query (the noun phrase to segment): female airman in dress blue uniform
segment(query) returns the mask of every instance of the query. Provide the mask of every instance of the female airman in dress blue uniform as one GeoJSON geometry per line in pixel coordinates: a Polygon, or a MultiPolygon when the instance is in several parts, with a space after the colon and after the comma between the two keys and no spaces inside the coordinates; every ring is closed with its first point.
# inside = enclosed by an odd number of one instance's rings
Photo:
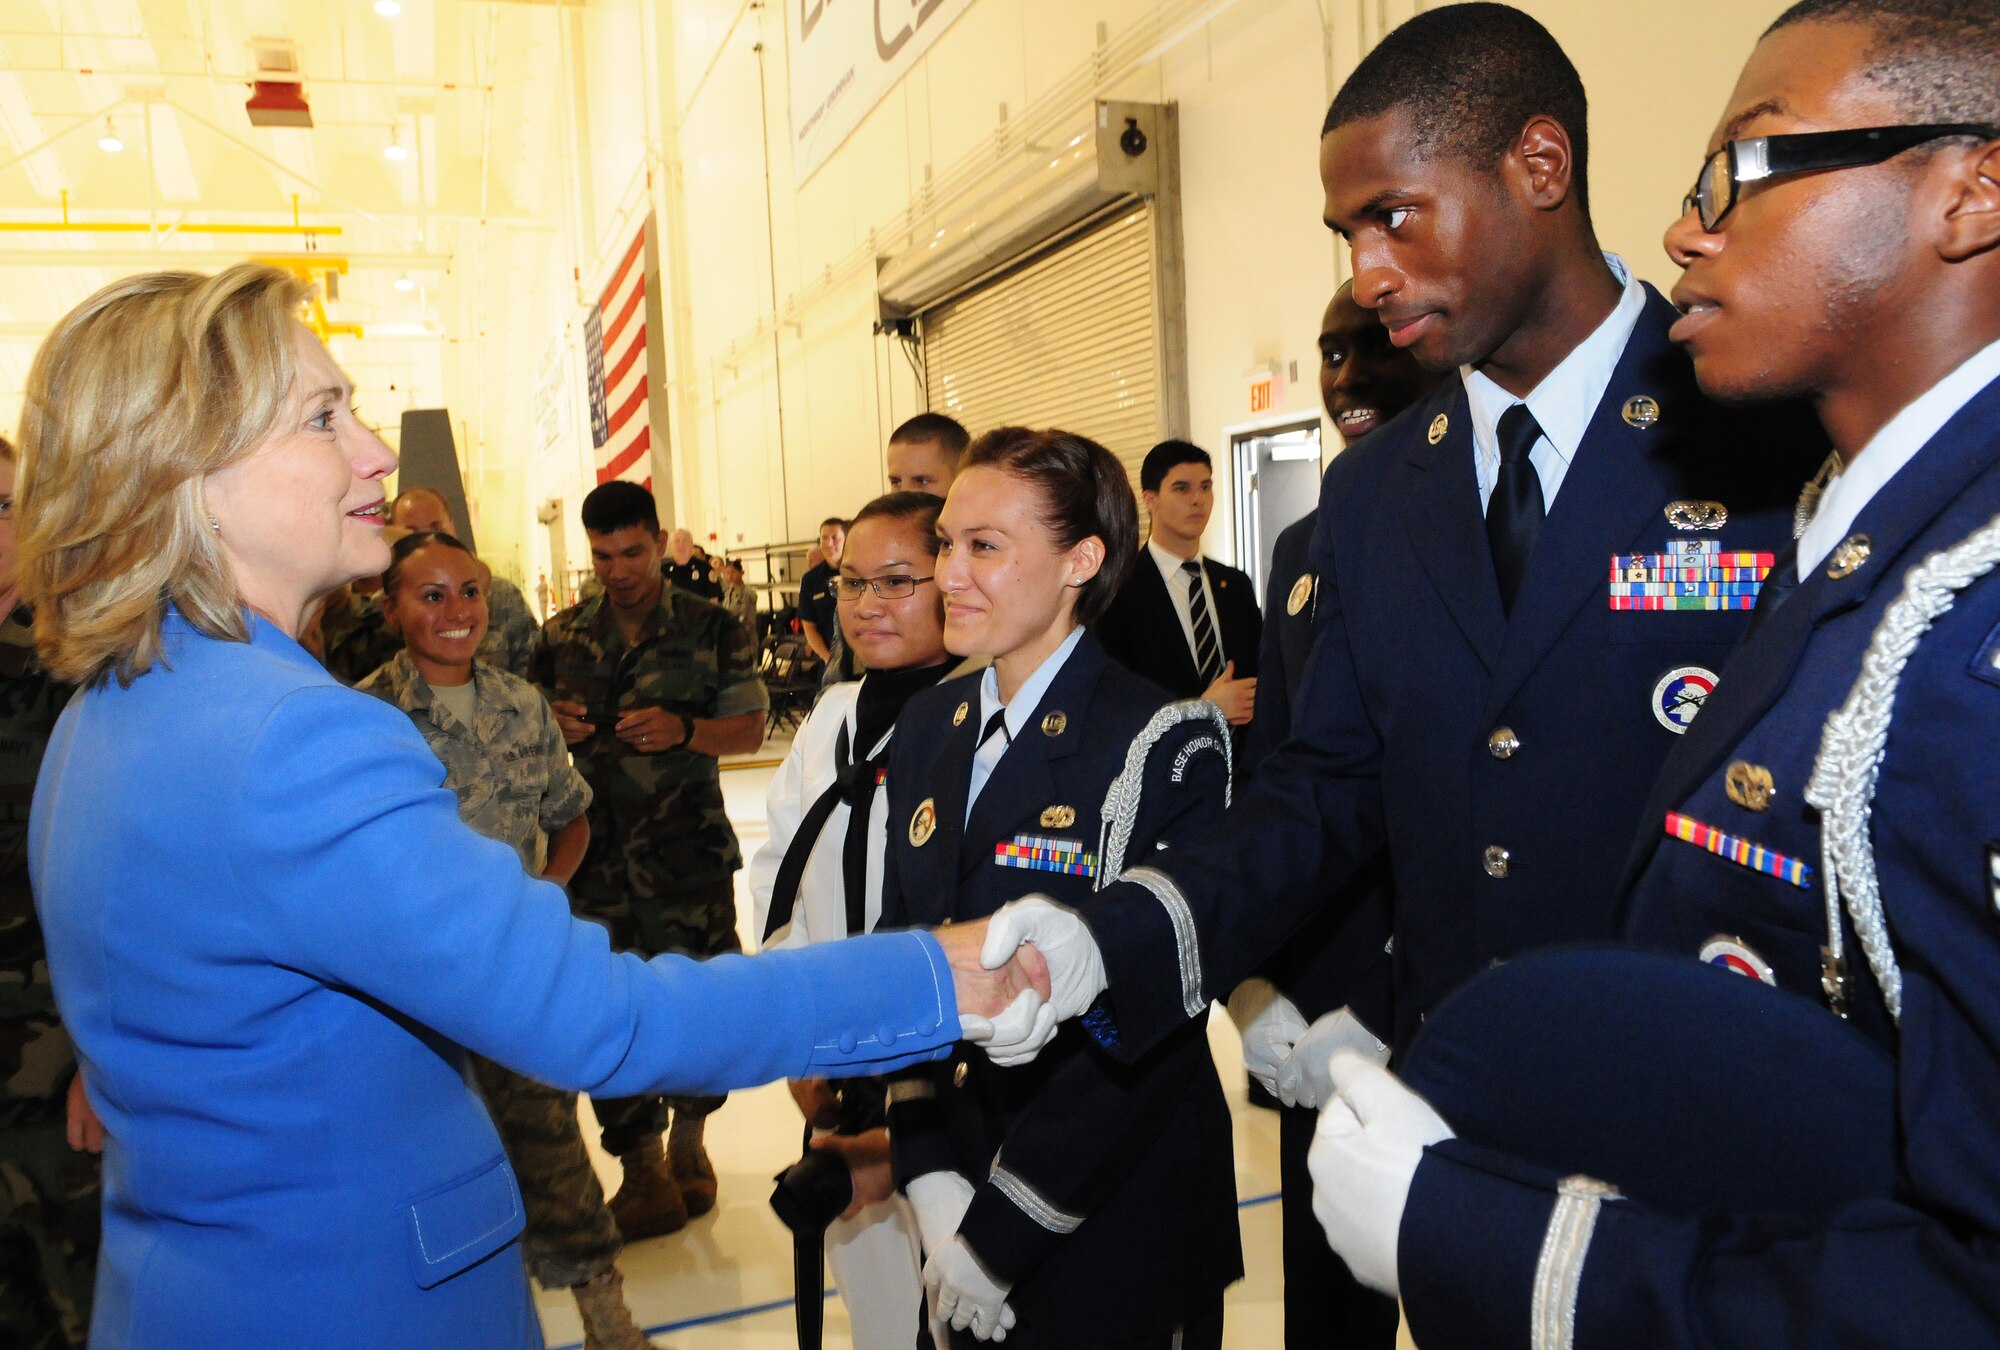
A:
{"type": "MultiPolygon", "coordinates": [[[[1104,448],[1066,433],[1000,429],[976,442],[938,520],[948,647],[993,660],[978,682],[948,682],[913,698],[892,751],[883,924],[936,924],[985,916],[1028,884],[1086,908],[1103,872],[1121,862],[1105,856],[1107,837],[1128,866],[1205,827],[1224,807],[1229,765],[1226,730],[1198,712],[1165,728],[1147,748],[1133,745],[1168,701],[1162,692],[1109,659],[1085,625],[1101,611],[1137,550],[1136,509],[1124,470],[1104,448]],[[1122,851],[1106,810],[1107,792],[1132,752],[1141,764],[1135,813],[1127,780],[1120,790],[1132,830],[1122,851]]],[[[1066,1029],[1034,1064],[1009,1068],[972,1053],[903,1077],[890,1088],[890,1121],[897,1176],[918,1211],[936,1313],[963,1333],[1029,1346],[1220,1345],[1222,1289],[1241,1274],[1228,1115],[1199,1020],[1134,1065],[1119,1065],[1090,1045],[1082,1028],[1066,1029]]]]}

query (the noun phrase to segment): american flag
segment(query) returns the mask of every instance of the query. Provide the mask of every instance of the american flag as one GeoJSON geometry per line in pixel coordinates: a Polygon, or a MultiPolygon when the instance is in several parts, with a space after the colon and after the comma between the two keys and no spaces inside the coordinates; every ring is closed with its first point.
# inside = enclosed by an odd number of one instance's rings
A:
{"type": "Polygon", "coordinates": [[[651,487],[650,429],[646,316],[645,228],[643,224],[611,276],[599,302],[585,319],[585,334],[592,430],[598,483],[624,478],[651,487]]]}

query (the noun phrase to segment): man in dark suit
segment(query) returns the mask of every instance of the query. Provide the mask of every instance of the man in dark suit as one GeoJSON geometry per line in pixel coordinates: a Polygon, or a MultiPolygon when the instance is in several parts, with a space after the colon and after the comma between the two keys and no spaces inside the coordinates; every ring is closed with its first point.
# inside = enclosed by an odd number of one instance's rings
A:
{"type": "Polygon", "coordinates": [[[1109,609],[1093,628],[1111,657],[1181,699],[1205,697],[1216,703],[1238,733],[1252,721],[1262,624],[1253,584],[1245,573],[1200,554],[1200,543],[1213,509],[1213,471],[1208,453],[1186,441],[1168,440],[1153,447],[1141,465],[1142,500],[1150,521],[1150,536],[1109,609]]]}
{"type": "MultiPolygon", "coordinates": [[[[1285,1343],[1292,1350],[1385,1350],[1394,1344],[1399,1319],[1395,1302],[1359,1284],[1329,1246],[1313,1210],[1307,1155],[1322,1102],[1304,1070],[1315,1056],[1323,1063],[1334,1044],[1368,1047],[1393,1026],[1390,987],[1391,882],[1386,857],[1379,856],[1297,931],[1258,976],[1241,984],[1227,1003],[1243,1034],[1245,1063],[1255,1080],[1285,1107],[1280,1124],[1285,1343]]],[[[1428,392],[1440,378],[1391,344],[1377,316],[1354,302],[1351,283],[1342,283],[1324,313],[1319,340],[1322,403],[1349,450],[1428,392]]],[[[1282,531],[1275,542],[1267,587],[1256,713],[1249,739],[1249,769],[1290,737],[1294,699],[1311,651],[1317,580],[1308,554],[1319,516],[1317,507],[1282,531]]]]}
{"type": "Polygon", "coordinates": [[[1393,32],[1357,67],[1328,111],[1321,144],[1326,223],[1353,246],[1354,294],[1425,367],[1458,373],[1328,469],[1313,556],[1318,588],[1314,646],[1287,744],[1270,757],[1209,839],[1160,855],[1098,895],[1087,919],[1035,901],[995,916],[987,953],[1031,940],[1049,954],[1058,1014],[1073,1014],[1109,988],[1091,1032],[1119,1057],[1136,1056],[1256,968],[1318,905],[1386,845],[1395,879],[1392,1045],[1403,1046],[1438,1001],[1492,962],[1550,945],[1615,935],[1614,889],[1651,783],[1745,629],[1758,585],[1790,538],[1798,489],[1825,456],[1825,440],[1793,408],[1758,417],[1706,401],[1667,333],[1679,312],[1599,250],[1585,199],[1585,97],[1573,65],[1539,22],[1503,4],[1461,4],[1422,13],[1393,32]]]}

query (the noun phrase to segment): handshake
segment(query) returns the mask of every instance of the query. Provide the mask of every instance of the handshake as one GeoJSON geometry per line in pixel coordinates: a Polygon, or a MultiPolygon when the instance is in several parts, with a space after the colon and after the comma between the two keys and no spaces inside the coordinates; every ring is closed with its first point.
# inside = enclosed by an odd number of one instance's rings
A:
{"type": "Polygon", "coordinates": [[[1012,902],[986,919],[943,927],[934,934],[944,951],[953,974],[963,1039],[982,1046],[997,1065],[1008,1066],[1029,1062],[1054,1036],[1059,1023],[1081,1014],[1106,988],[1105,969],[1093,937],[1075,911],[1039,895],[1012,902]]]}

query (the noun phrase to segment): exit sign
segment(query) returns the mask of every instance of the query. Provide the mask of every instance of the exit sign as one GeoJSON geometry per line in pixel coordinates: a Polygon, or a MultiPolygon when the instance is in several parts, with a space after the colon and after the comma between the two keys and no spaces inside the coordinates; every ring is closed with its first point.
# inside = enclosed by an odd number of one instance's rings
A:
{"type": "Polygon", "coordinates": [[[1249,380],[1249,414],[1256,415],[1267,413],[1274,409],[1276,401],[1276,381],[1274,375],[1265,375],[1249,380]]]}

